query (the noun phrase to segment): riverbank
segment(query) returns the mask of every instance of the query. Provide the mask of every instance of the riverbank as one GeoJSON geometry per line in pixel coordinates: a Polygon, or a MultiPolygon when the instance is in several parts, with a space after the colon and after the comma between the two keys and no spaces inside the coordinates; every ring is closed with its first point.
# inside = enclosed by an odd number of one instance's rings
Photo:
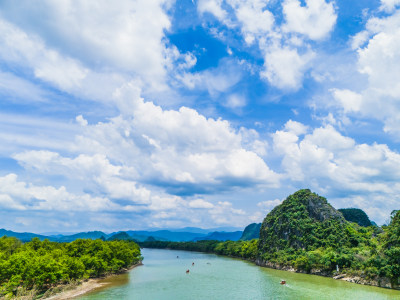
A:
{"type": "Polygon", "coordinates": [[[57,287],[53,289],[54,293],[50,290],[51,295],[44,294],[44,297],[40,299],[51,300],[63,300],[75,298],[97,289],[105,287],[111,283],[105,281],[105,279],[109,279],[116,276],[126,273],[138,266],[142,265],[142,262],[138,262],[140,263],[134,265],[129,268],[120,270],[117,274],[112,274],[99,278],[92,278],[79,284],[74,283],[70,285],[66,285],[57,287]],[[59,291],[56,289],[59,288],[59,291]]]}
{"type": "Polygon", "coordinates": [[[368,279],[361,275],[351,275],[349,274],[336,272],[332,274],[328,272],[317,269],[311,269],[308,273],[304,270],[300,270],[296,269],[292,266],[285,266],[275,263],[263,261],[258,259],[253,261],[257,265],[263,267],[285,271],[314,275],[326,277],[329,277],[336,280],[340,280],[358,284],[378,287],[399,290],[399,286],[392,286],[390,279],[385,277],[379,277],[372,279],[368,279]]]}

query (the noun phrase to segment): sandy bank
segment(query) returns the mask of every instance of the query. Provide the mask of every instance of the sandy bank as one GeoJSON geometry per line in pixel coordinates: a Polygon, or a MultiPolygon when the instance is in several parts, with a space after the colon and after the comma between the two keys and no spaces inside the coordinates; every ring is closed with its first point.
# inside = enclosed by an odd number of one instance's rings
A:
{"type": "Polygon", "coordinates": [[[48,300],[62,300],[74,298],[82,295],[99,288],[105,287],[109,285],[112,285],[112,281],[105,280],[110,278],[118,276],[129,271],[138,266],[142,265],[142,263],[139,263],[127,269],[122,270],[117,274],[113,274],[105,277],[92,279],[87,280],[76,286],[72,286],[69,288],[67,284],[62,292],[56,294],[51,296],[42,298],[48,300]]]}

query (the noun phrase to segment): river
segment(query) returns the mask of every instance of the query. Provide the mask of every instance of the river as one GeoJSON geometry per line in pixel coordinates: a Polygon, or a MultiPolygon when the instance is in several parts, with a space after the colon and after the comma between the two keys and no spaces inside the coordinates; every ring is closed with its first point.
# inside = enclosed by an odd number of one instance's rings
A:
{"type": "Polygon", "coordinates": [[[83,300],[104,299],[118,299],[157,300],[170,299],[177,300],[181,299],[230,300],[265,299],[348,299],[355,300],[364,299],[368,300],[383,299],[400,299],[400,291],[360,285],[318,276],[288,272],[259,267],[249,262],[210,254],[183,251],[151,249],[141,249],[144,257],[143,265],[132,269],[129,273],[108,279],[109,285],[105,288],[98,289],[77,299],[83,300]],[[282,279],[286,280],[286,285],[279,284],[282,279]],[[186,269],[191,270],[187,275],[186,269]]]}

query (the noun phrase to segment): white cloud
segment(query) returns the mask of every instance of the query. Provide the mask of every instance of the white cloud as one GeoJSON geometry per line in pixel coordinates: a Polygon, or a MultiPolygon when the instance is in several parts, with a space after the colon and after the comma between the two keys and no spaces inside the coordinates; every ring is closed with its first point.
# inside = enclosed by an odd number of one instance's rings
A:
{"type": "Polygon", "coordinates": [[[252,44],[256,38],[260,38],[270,31],[271,31],[274,24],[274,17],[272,13],[266,9],[268,1],[259,0],[245,1],[230,0],[228,1],[235,11],[236,16],[241,26],[242,33],[247,44],[252,44]]]}
{"type": "Polygon", "coordinates": [[[214,68],[210,68],[203,71],[194,73],[184,72],[177,75],[177,79],[187,88],[192,89],[203,90],[207,90],[210,96],[214,97],[218,96],[222,93],[226,93],[239,82],[242,78],[242,74],[243,72],[242,67],[236,60],[228,59],[222,59],[219,63],[218,67],[214,68]]]}
{"type": "Polygon", "coordinates": [[[220,20],[222,21],[226,19],[227,17],[227,12],[221,7],[222,3],[222,0],[199,0],[197,6],[199,13],[203,14],[207,12],[212,14],[220,20]]]}
{"type": "Polygon", "coordinates": [[[394,11],[396,7],[400,5],[400,0],[381,0],[381,5],[380,9],[384,11],[389,13],[394,11]]]}
{"type": "Polygon", "coordinates": [[[338,101],[343,108],[345,113],[352,112],[357,112],[360,110],[362,102],[362,96],[350,90],[346,89],[341,90],[337,89],[332,89],[334,90],[331,90],[336,101],[338,101]]]}
{"type": "Polygon", "coordinates": [[[41,39],[36,36],[30,36],[15,26],[5,21],[0,19],[0,35],[3,37],[0,40],[0,57],[4,60],[9,61],[27,67],[33,68],[35,77],[48,81],[63,89],[70,89],[78,85],[82,79],[84,79],[88,71],[77,61],[68,57],[63,57],[56,51],[47,48],[41,39]]]}
{"type": "Polygon", "coordinates": [[[218,190],[228,190],[238,187],[259,186],[278,186],[280,176],[271,170],[257,153],[266,155],[266,146],[255,131],[243,129],[235,131],[227,120],[206,118],[193,109],[182,107],[178,110],[164,110],[151,102],[146,102],[140,98],[136,86],[126,85],[115,97],[121,99],[129,108],[126,114],[113,118],[109,121],[81,127],[82,133],[76,136],[76,141],[69,153],[79,153],[74,159],[62,157],[57,153],[46,151],[31,151],[17,154],[13,157],[26,167],[49,172],[70,173],[82,179],[95,178],[99,185],[114,199],[113,188],[125,193],[125,197],[134,198],[139,191],[123,180],[126,173],[131,175],[127,179],[161,187],[173,194],[187,194],[208,193],[218,190]]]}
{"type": "MultiPolygon", "coordinates": [[[[324,127],[314,129],[312,133],[306,134],[303,138],[291,131],[284,130],[278,131],[273,135],[274,147],[277,154],[282,155],[282,165],[291,181],[300,183],[302,187],[307,186],[328,197],[346,194],[340,199],[358,197],[379,208],[381,213],[388,215],[393,207],[383,199],[400,200],[398,196],[400,187],[397,183],[397,179],[400,174],[400,154],[389,149],[388,145],[380,144],[358,144],[352,139],[341,134],[329,125],[324,127]],[[382,199],[377,196],[386,195],[382,199]]],[[[339,199],[334,200],[339,203],[339,199]]],[[[350,201],[347,205],[351,205],[350,201]]]]}
{"type": "Polygon", "coordinates": [[[336,22],[336,16],[333,2],[329,3],[325,2],[325,0],[306,0],[306,6],[302,6],[300,1],[296,0],[285,0],[283,4],[283,12],[285,16],[286,22],[283,28],[284,31],[289,32],[294,32],[302,34],[313,40],[319,40],[325,38],[332,30],[336,22]]]}
{"type": "Polygon", "coordinates": [[[290,120],[285,123],[284,128],[286,131],[294,133],[296,135],[302,135],[308,132],[308,126],[305,125],[299,122],[298,122],[290,120]]]}
{"type": "Polygon", "coordinates": [[[301,86],[304,74],[304,73],[308,68],[308,63],[312,60],[315,55],[311,50],[303,54],[299,54],[296,48],[274,46],[266,51],[264,63],[265,71],[261,72],[261,76],[266,78],[271,83],[275,86],[284,89],[292,89],[296,90],[301,86]]]}
{"type": "Polygon", "coordinates": [[[37,186],[18,180],[17,174],[9,174],[3,177],[0,177],[0,205],[2,205],[3,209],[30,210],[42,210],[47,211],[51,210],[60,211],[89,211],[110,210],[115,209],[115,205],[107,199],[102,197],[93,197],[88,194],[77,195],[69,193],[64,186],[57,188],[50,186],[37,186]]]}
{"type": "MultiPolygon", "coordinates": [[[[257,206],[264,210],[270,211],[274,208],[282,203],[282,200],[278,199],[273,199],[275,200],[270,200],[264,201],[257,203],[257,206]]],[[[265,216],[265,213],[264,214],[265,216]]]]}
{"type": "Polygon", "coordinates": [[[312,67],[311,63],[317,54],[312,48],[308,40],[318,41],[326,37],[333,30],[337,16],[333,4],[320,0],[306,0],[306,6],[301,6],[300,1],[294,0],[287,0],[282,3],[282,12],[285,22],[279,25],[280,14],[275,10],[275,15],[267,8],[272,2],[263,0],[242,1],[232,0],[221,1],[209,0],[201,0],[197,6],[200,13],[207,11],[213,14],[222,23],[230,29],[240,28],[244,41],[249,45],[256,44],[263,54],[265,70],[259,73],[261,77],[267,79],[270,84],[281,89],[298,90],[301,86],[304,74],[312,67]]]}
{"type": "Polygon", "coordinates": [[[207,209],[215,207],[214,206],[213,204],[202,199],[197,199],[189,202],[189,207],[194,208],[203,208],[207,209]]]}
{"type": "Polygon", "coordinates": [[[84,119],[82,115],[78,115],[76,118],[77,123],[82,126],[86,126],[88,125],[88,121],[84,119]]]}
{"type": "Polygon", "coordinates": [[[87,1],[83,4],[68,0],[54,2],[49,0],[44,2],[39,6],[29,1],[20,1],[16,4],[9,1],[3,1],[2,8],[2,16],[10,21],[14,22],[26,32],[40,34],[46,44],[51,48],[62,48],[65,55],[84,62],[93,69],[101,68],[105,65],[112,69],[138,73],[145,78],[159,78],[165,76],[165,67],[169,59],[165,56],[167,48],[164,41],[164,31],[170,28],[170,20],[164,9],[169,5],[169,1],[152,1],[140,0],[136,1],[120,0],[116,3],[111,3],[107,1],[87,1]]]}
{"type": "Polygon", "coordinates": [[[384,124],[384,130],[396,137],[399,133],[400,123],[398,116],[400,109],[400,82],[396,79],[400,77],[400,12],[396,11],[393,15],[381,18],[372,18],[367,22],[366,29],[358,34],[353,41],[353,47],[357,47],[358,60],[357,64],[359,73],[367,78],[367,83],[360,87],[358,87],[356,91],[347,89],[335,89],[331,90],[336,101],[343,109],[345,113],[356,113],[361,117],[381,120],[384,124]]]}
{"type": "Polygon", "coordinates": [[[229,96],[225,104],[225,106],[229,107],[230,108],[235,109],[244,107],[247,103],[247,102],[244,96],[236,94],[233,94],[229,96]]]}

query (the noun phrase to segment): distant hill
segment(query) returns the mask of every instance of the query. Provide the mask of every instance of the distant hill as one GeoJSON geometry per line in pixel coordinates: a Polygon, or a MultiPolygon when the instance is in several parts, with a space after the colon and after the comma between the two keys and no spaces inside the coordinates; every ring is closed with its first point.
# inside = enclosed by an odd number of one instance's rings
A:
{"type": "Polygon", "coordinates": [[[125,232],[121,232],[117,233],[108,238],[107,241],[122,240],[135,240],[132,237],[125,232]]]}
{"type": "Polygon", "coordinates": [[[192,232],[178,231],[176,232],[168,230],[144,231],[130,231],[116,232],[109,234],[99,231],[83,232],[67,235],[60,234],[52,235],[43,235],[25,232],[26,233],[19,233],[3,229],[0,229],[0,237],[4,235],[17,238],[24,242],[30,241],[33,237],[37,237],[42,240],[46,239],[57,242],[71,242],[77,239],[101,239],[105,240],[122,239],[131,239],[140,242],[147,241],[151,236],[151,240],[181,242],[197,240],[211,239],[218,240],[237,240],[241,237],[242,231],[230,232],[220,232],[204,233],[208,230],[197,228],[186,228],[192,232]]]}
{"type": "Polygon", "coordinates": [[[261,223],[252,223],[245,228],[241,237],[240,236],[240,240],[247,240],[258,239],[260,235],[260,233],[261,223]]]}
{"type": "Polygon", "coordinates": [[[206,240],[212,240],[225,241],[229,240],[236,241],[240,239],[242,235],[243,232],[241,231],[236,231],[234,232],[213,232],[208,234],[208,235],[201,237],[200,237],[193,239],[193,241],[206,240]]]}
{"type": "Polygon", "coordinates": [[[54,239],[50,237],[49,239],[54,241],[61,242],[71,242],[77,239],[101,239],[106,240],[108,235],[105,233],[101,231],[93,231],[89,232],[83,232],[71,235],[64,236],[54,239]]]}
{"type": "Polygon", "coordinates": [[[198,237],[202,237],[207,235],[203,233],[181,232],[174,232],[167,230],[159,230],[157,231],[127,231],[128,234],[133,238],[139,241],[145,241],[148,237],[152,236],[155,240],[164,241],[179,241],[177,242],[186,241],[190,241],[198,237]]]}
{"type": "Polygon", "coordinates": [[[15,232],[3,229],[0,229],[0,237],[5,236],[11,237],[15,237],[22,241],[23,242],[27,242],[31,240],[32,238],[37,237],[41,240],[48,238],[47,236],[31,233],[26,232],[22,233],[15,232]]]}
{"type": "Polygon", "coordinates": [[[338,209],[343,215],[344,217],[347,221],[356,223],[361,226],[366,227],[371,226],[373,225],[367,215],[363,210],[356,208],[346,208],[344,209],[338,209]]]}

